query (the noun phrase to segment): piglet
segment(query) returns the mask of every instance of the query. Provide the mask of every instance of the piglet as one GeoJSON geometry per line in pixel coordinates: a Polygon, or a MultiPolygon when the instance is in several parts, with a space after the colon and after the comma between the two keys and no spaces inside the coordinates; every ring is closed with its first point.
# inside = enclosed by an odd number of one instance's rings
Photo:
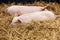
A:
{"type": "Polygon", "coordinates": [[[11,24],[14,25],[16,25],[18,23],[29,23],[33,20],[34,21],[40,21],[51,20],[55,20],[56,16],[55,15],[52,11],[40,11],[42,12],[38,11],[36,12],[31,13],[20,15],[22,16],[15,16],[13,19],[11,24]]]}
{"type": "Polygon", "coordinates": [[[43,7],[39,6],[11,6],[7,8],[6,7],[5,13],[13,16],[18,16],[23,14],[30,13],[37,11],[44,11],[48,9],[45,9],[49,6],[48,5],[43,7]],[[15,15],[15,13],[16,13],[16,14],[15,15]]]}

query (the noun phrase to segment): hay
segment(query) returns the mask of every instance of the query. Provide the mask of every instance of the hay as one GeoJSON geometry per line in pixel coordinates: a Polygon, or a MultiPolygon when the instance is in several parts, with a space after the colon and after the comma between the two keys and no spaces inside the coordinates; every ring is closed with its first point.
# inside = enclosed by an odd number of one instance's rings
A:
{"type": "MultiPolygon", "coordinates": [[[[56,20],[52,21],[43,21],[37,22],[33,22],[29,24],[27,24],[21,25],[23,24],[19,25],[21,24],[17,25],[16,25],[12,27],[9,26],[9,25],[11,22],[13,17],[8,15],[5,15],[4,12],[5,8],[6,8],[12,5],[16,5],[13,3],[11,4],[0,4],[0,40],[60,40],[60,16],[57,17],[56,20]]],[[[50,10],[55,11],[53,12],[57,15],[60,15],[60,4],[56,3],[49,3],[49,7],[46,9],[50,10]]],[[[26,5],[31,6],[29,5],[40,6],[44,6],[48,3],[42,2],[35,2],[31,4],[20,4],[20,3],[17,5],[26,5]]]]}

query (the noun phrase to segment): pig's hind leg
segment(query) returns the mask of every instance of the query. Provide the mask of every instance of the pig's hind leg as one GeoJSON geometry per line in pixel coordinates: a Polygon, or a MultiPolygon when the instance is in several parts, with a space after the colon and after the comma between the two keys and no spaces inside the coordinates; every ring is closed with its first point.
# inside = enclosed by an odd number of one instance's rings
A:
{"type": "Polygon", "coordinates": [[[48,4],[40,9],[42,10],[40,11],[45,11],[45,9],[50,5],[48,4]]]}

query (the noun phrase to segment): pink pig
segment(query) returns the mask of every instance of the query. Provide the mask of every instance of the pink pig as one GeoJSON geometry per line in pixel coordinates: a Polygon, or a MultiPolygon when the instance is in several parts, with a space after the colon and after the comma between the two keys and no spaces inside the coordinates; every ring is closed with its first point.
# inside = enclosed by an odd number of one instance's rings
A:
{"type": "Polygon", "coordinates": [[[36,11],[40,11],[47,10],[46,7],[47,9],[48,5],[43,7],[37,6],[11,6],[6,9],[5,12],[6,13],[10,15],[17,16],[22,14],[31,13],[36,11]]]}
{"type": "Polygon", "coordinates": [[[31,13],[20,15],[22,16],[15,16],[13,19],[11,24],[14,25],[18,23],[29,23],[33,20],[34,21],[38,21],[51,20],[55,20],[56,17],[55,16],[53,12],[51,11],[40,11],[42,12],[38,11],[36,12],[31,13]]]}

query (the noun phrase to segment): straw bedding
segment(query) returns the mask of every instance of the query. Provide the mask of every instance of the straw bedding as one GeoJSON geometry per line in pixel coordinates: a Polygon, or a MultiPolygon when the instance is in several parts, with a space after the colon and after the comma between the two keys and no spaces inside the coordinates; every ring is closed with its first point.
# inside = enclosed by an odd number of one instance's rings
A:
{"type": "MultiPolygon", "coordinates": [[[[51,3],[50,1],[49,5],[50,6],[46,9],[51,10],[57,15],[59,16],[53,21],[44,21],[36,22],[32,22],[29,24],[19,24],[11,27],[11,26],[8,25],[11,23],[11,22],[13,18],[12,16],[8,15],[7,16],[4,12],[5,8],[6,8],[12,5],[15,5],[14,3],[8,4],[0,4],[0,40],[60,40],[60,15],[59,17],[60,13],[60,4],[56,3],[51,3]]],[[[42,2],[35,2],[31,4],[22,4],[20,3],[16,5],[27,5],[30,6],[30,5],[37,6],[44,6],[48,3],[42,2]]]]}

